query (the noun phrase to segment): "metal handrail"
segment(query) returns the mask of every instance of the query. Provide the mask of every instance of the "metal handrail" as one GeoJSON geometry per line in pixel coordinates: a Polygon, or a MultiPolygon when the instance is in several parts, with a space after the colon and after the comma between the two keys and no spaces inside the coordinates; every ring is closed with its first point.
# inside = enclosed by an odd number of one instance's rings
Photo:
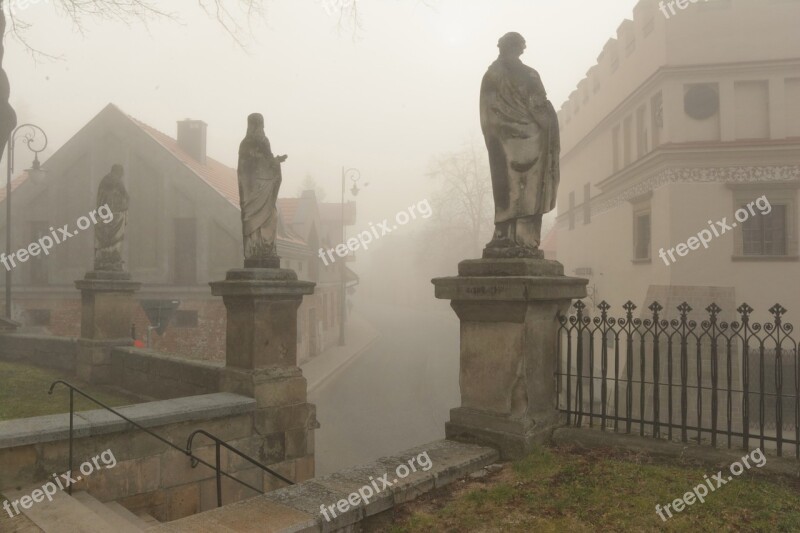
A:
{"type": "MultiPolygon", "coordinates": [[[[65,381],[57,380],[51,384],[48,394],[52,395],[55,385],[62,384],[69,388],[70,394],[70,419],[69,442],[69,474],[73,472],[73,443],[74,391],[122,419],[174,449],[188,456],[194,469],[199,463],[215,470],[217,475],[218,501],[218,506],[221,506],[221,475],[263,495],[263,491],[219,469],[220,457],[219,443],[216,447],[216,467],[191,453],[190,443],[186,450],[179,447],[108,406],[65,381]]],[[[220,441],[225,447],[254,464],[285,481],[293,483],[234,448],[225,443],[220,441]]],[[[189,438],[189,444],[195,433],[201,432],[213,439],[218,439],[202,430],[197,430],[189,438]]],[[[72,485],[68,485],[67,490],[68,494],[72,495],[72,485]]]]}
{"type": "MultiPolygon", "coordinates": [[[[201,434],[215,442],[216,471],[217,477],[217,498],[218,506],[222,506],[222,497],[221,476],[222,472],[220,468],[220,448],[224,447],[228,450],[238,455],[252,464],[291,485],[296,484],[290,480],[231,446],[214,435],[202,429],[196,430],[188,437],[186,451],[187,455],[191,455],[193,441],[196,434],[201,434]]],[[[192,459],[192,468],[196,467],[198,462],[192,459]]],[[[253,489],[263,494],[263,492],[255,488],[253,489]]]]}

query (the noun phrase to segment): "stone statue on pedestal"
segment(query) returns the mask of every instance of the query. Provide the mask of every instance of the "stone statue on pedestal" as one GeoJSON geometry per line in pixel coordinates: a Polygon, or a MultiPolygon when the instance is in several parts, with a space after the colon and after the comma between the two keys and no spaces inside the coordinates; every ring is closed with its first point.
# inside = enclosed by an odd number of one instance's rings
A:
{"type": "Polygon", "coordinates": [[[480,94],[480,111],[481,125],[488,151],[495,206],[495,230],[493,238],[484,250],[483,258],[543,258],[543,253],[538,249],[541,239],[542,216],[554,208],[560,176],[559,166],[560,144],[558,119],[554,108],[548,99],[539,75],[534,69],[523,64],[520,58],[526,47],[526,42],[520,34],[512,32],[503,36],[498,43],[499,57],[489,68],[483,79],[480,94]]]}
{"type": "Polygon", "coordinates": [[[95,249],[94,270],[106,272],[123,272],[122,248],[125,234],[129,202],[129,197],[123,182],[124,171],[122,165],[114,164],[109,174],[102,179],[98,188],[97,201],[98,212],[101,209],[109,210],[113,216],[107,223],[104,216],[102,222],[95,225],[95,249]]]}
{"type": "Polygon", "coordinates": [[[248,116],[248,127],[246,136],[240,144],[238,164],[238,178],[241,214],[243,229],[243,241],[245,261],[245,268],[280,268],[280,259],[276,251],[276,240],[278,217],[276,202],[282,180],[281,163],[287,159],[286,155],[274,156],[264,130],[264,120],[262,114],[254,113],[248,116]]]}

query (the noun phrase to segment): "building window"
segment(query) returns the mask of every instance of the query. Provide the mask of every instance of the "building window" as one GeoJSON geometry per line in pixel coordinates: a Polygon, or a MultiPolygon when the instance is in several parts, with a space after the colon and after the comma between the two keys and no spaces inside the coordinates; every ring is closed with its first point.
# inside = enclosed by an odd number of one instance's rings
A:
{"type": "Polygon", "coordinates": [[[637,154],[637,158],[641,158],[648,152],[648,148],[647,144],[648,140],[648,134],[645,117],[646,117],[646,110],[645,106],[642,106],[637,109],[636,118],[636,122],[637,154]]]}
{"type": "Polygon", "coordinates": [[[195,285],[197,281],[196,275],[197,257],[196,253],[197,245],[196,219],[192,218],[180,218],[174,220],[174,226],[175,230],[174,237],[174,280],[176,285],[195,285]]]}
{"type": "Polygon", "coordinates": [[[615,126],[612,131],[612,150],[613,172],[616,172],[620,170],[620,126],[615,126]]]}
{"type": "Polygon", "coordinates": [[[651,213],[648,211],[644,212],[639,212],[634,215],[634,260],[648,260],[652,257],[650,255],[651,241],[651,213]]]}
{"type": "Polygon", "coordinates": [[[30,309],[26,311],[29,325],[34,326],[49,326],[51,323],[51,310],[47,309],[30,309]]]}
{"type": "Polygon", "coordinates": [[[733,212],[747,213],[747,219],[739,222],[734,229],[734,241],[733,260],[796,260],[798,255],[798,237],[796,225],[797,215],[797,194],[800,185],[780,183],[728,184],[729,188],[733,189],[733,212]]]}
{"type": "Polygon", "coordinates": [[[663,102],[662,93],[660,92],[651,98],[650,104],[652,131],[652,145],[654,149],[660,145],[660,134],[664,124],[663,119],[663,102]]]}
{"type": "Polygon", "coordinates": [[[632,160],[632,136],[633,120],[631,116],[625,118],[623,125],[623,165],[626,166],[630,164],[632,160]]]}
{"type": "Polygon", "coordinates": [[[583,223],[588,225],[591,221],[591,185],[588,183],[584,185],[583,217],[583,223]]]}
{"type": "MultiPolygon", "coordinates": [[[[757,213],[742,224],[743,255],[768,256],[781,256],[787,254],[787,232],[786,221],[787,205],[772,205],[771,211],[767,214],[757,213]]],[[[746,206],[741,207],[747,210],[746,206]]]]}
{"type": "Polygon", "coordinates": [[[191,328],[198,327],[198,312],[195,310],[176,310],[174,314],[173,325],[178,328],[191,328]]]}
{"type": "Polygon", "coordinates": [[[575,195],[574,191],[569,193],[569,211],[568,215],[569,219],[569,229],[572,230],[575,228],[575,195]]]}

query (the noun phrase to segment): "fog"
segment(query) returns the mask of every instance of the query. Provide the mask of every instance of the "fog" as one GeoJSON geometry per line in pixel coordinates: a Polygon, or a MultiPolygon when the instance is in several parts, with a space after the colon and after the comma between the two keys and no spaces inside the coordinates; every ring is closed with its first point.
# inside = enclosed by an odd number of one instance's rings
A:
{"type": "MultiPolygon", "coordinates": [[[[112,396],[117,405],[212,393],[196,383],[242,384],[224,372],[289,366],[309,388],[285,403],[311,426],[279,429],[283,457],[298,479],[336,472],[444,437],[451,410],[462,405],[462,388],[512,359],[484,351],[493,344],[516,343],[515,328],[533,321],[533,305],[479,315],[485,337],[462,358],[463,326],[449,300],[435,298],[433,279],[459,275],[459,261],[484,258],[481,274],[460,275],[459,302],[484,303],[505,290],[504,282],[546,275],[557,292],[570,283],[586,306],[570,309],[611,326],[599,333],[563,322],[557,337],[575,334],[591,354],[554,353],[559,385],[576,377],[574,411],[584,408],[604,423],[611,389],[606,389],[606,372],[615,372],[613,394],[633,390],[633,366],[654,360],[654,385],[636,368],[642,387],[629,395],[625,417],[671,417],[682,407],[684,436],[687,423],[717,436],[717,380],[725,381],[729,435],[747,435],[747,395],[761,394],[761,446],[766,423],[797,430],[796,342],[790,337],[800,311],[800,1],[659,2],[655,0],[232,0],[218,19],[213,0],[159,2],[162,13],[121,19],[103,11],[73,20],[63,8],[65,1],[10,2],[3,63],[18,124],[33,123],[47,132],[48,147],[38,156],[46,173],[28,172],[34,155],[17,138],[9,253],[100,206],[123,216],[127,228],[115,246],[113,281],[142,283],[124,290],[138,304],[119,316],[98,378],[74,338],[90,338],[93,301],[85,291],[98,270],[98,242],[88,232],[13,270],[13,301],[1,326],[39,343],[28,354],[0,331],[0,363],[46,366],[112,396]],[[481,126],[481,79],[498,56],[498,39],[512,31],[525,37],[524,65],[536,68],[554,110],[539,102],[533,89],[521,99],[561,135],[539,147],[526,170],[510,155],[531,146],[491,144],[481,126]],[[241,296],[229,287],[250,282],[293,283],[298,315],[236,314],[236,327],[227,327],[241,296]],[[559,177],[551,201],[556,208],[498,220],[495,199],[508,194],[529,195],[528,171],[559,177]],[[269,221],[248,234],[244,180],[283,175],[276,201],[262,198],[269,221]],[[665,385],[665,328],[685,328],[668,339],[670,351],[691,324],[696,360],[683,351],[683,404],[672,398],[672,359],[665,385]],[[641,327],[641,359],[599,363],[641,327]],[[259,133],[261,113],[270,152],[268,171],[246,158],[268,145],[259,133]],[[259,240],[247,240],[267,226],[279,255],[266,258],[259,240]],[[716,364],[702,359],[727,341],[727,367],[719,379],[716,364]],[[644,395],[664,386],[672,403],[667,416],[644,395]],[[502,181],[486,147],[507,150],[502,181]],[[580,392],[580,371],[594,384],[602,371],[603,392],[580,392]],[[465,358],[491,361],[467,377],[465,358]],[[714,400],[703,405],[702,391],[713,388],[714,400]],[[187,364],[185,373],[157,365],[187,364]],[[256,3],[264,9],[250,13],[240,6],[256,3]]],[[[536,389],[525,360],[514,367],[521,375],[496,395],[512,419],[536,389]]],[[[518,334],[524,359],[537,351],[540,323],[518,334]]],[[[493,304],[527,303],[540,280],[522,289],[524,297],[497,298],[493,304]]],[[[531,138],[509,126],[502,142],[531,138]]],[[[258,444],[263,462],[274,442],[258,444]]],[[[575,297],[539,296],[538,304],[575,297]]]]}
{"type": "MultiPolygon", "coordinates": [[[[276,152],[288,154],[282,195],[293,195],[305,176],[310,174],[327,190],[329,202],[338,197],[341,166],[357,167],[371,187],[359,205],[359,220],[383,219],[430,194],[431,185],[425,176],[431,157],[481,139],[477,113],[477,96],[481,75],[497,55],[496,40],[512,28],[530,39],[526,60],[540,72],[556,108],[567,97],[624,17],[629,16],[635,1],[551,0],[532,4],[524,0],[492,2],[370,0],[358,4],[362,23],[354,35],[352,26],[341,27],[320,2],[312,0],[281,0],[266,2],[262,19],[251,19],[249,31],[240,35],[244,50],[194,2],[168,3],[178,20],[151,19],[146,25],[85,18],[81,32],[50,2],[42,1],[18,12],[18,17],[31,25],[22,35],[30,46],[57,59],[28,53],[18,40],[9,37],[5,65],[12,82],[11,101],[21,120],[45,126],[53,149],[60,147],[108,103],[173,137],[177,120],[191,118],[208,122],[208,155],[235,168],[238,143],[244,135],[246,116],[252,112],[264,113],[267,133],[276,152]]],[[[245,17],[233,10],[243,27],[245,17]]]]}

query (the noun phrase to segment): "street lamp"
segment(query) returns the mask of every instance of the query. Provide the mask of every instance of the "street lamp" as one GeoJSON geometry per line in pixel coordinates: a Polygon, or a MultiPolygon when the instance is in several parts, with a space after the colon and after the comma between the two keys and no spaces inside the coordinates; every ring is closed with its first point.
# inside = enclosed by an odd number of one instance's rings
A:
{"type": "MultiPolygon", "coordinates": [[[[343,167],[341,181],[341,213],[342,235],[342,243],[346,243],[345,206],[345,184],[348,177],[353,183],[350,193],[353,197],[357,196],[359,191],[358,182],[361,177],[360,170],[353,168],[347,169],[343,167]]],[[[346,260],[340,263],[341,286],[340,309],[341,307],[339,346],[345,346],[345,320],[347,312],[346,303],[346,260]]]]}
{"type": "MultiPolygon", "coordinates": [[[[6,255],[11,256],[11,189],[12,175],[14,171],[14,152],[17,135],[20,134],[20,139],[34,155],[34,159],[31,170],[39,174],[41,170],[38,154],[46,149],[48,142],[47,135],[40,127],[33,124],[24,124],[17,127],[8,139],[7,162],[6,207],[6,255]],[[41,139],[37,138],[40,133],[41,139]]],[[[11,320],[11,270],[7,268],[5,278],[5,293],[6,317],[11,320]]]]}

